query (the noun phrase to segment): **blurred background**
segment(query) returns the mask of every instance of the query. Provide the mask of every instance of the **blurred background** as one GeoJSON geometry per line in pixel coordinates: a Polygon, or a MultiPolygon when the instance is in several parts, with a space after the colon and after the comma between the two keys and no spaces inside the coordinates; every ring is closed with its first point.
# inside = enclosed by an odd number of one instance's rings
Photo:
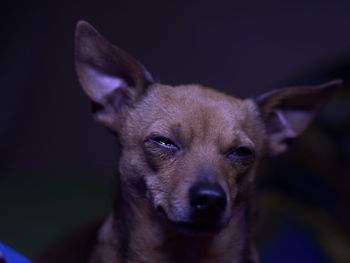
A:
{"type": "Polygon", "coordinates": [[[282,262],[330,262],[341,263],[350,262],[350,102],[349,78],[350,68],[350,0],[300,0],[164,1],[61,0],[56,1],[10,1],[1,8],[1,30],[0,140],[0,240],[31,257],[68,229],[92,217],[108,213],[110,205],[110,181],[116,167],[117,147],[115,138],[94,122],[90,114],[90,103],[79,86],[74,69],[73,43],[75,23],[81,19],[89,21],[107,38],[130,53],[145,65],[153,75],[163,83],[170,84],[201,83],[241,97],[249,97],[275,88],[303,84],[318,84],[337,78],[343,79],[345,83],[337,92],[314,126],[294,145],[289,153],[265,163],[261,168],[258,183],[258,241],[263,263],[282,262]]]}

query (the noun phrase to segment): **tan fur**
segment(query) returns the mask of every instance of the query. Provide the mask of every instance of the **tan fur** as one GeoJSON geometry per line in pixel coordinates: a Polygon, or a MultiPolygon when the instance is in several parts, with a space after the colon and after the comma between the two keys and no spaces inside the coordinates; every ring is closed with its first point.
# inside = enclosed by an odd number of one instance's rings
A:
{"type": "MultiPolygon", "coordinates": [[[[238,163],[234,165],[221,157],[234,145],[249,144],[261,153],[264,141],[261,136],[262,123],[256,121],[258,112],[255,105],[250,101],[240,100],[198,85],[171,87],[157,84],[149,88],[147,95],[136,107],[128,112],[125,123],[120,132],[120,139],[124,150],[120,162],[120,173],[123,186],[128,186],[128,180],[136,181],[144,178],[149,195],[153,197],[153,205],[162,204],[171,220],[177,221],[181,220],[178,215],[186,215],[186,211],[177,210],[186,210],[188,189],[198,178],[202,170],[215,170],[219,176],[219,180],[229,197],[227,217],[231,217],[227,227],[213,236],[203,237],[193,237],[183,236],[164,224],[152,211],[155,207],[150,207],[149,200],[144,196],[133,196],[137,201],[128,208],[132,221],[128,222],[129,236],[129,248],[132,252],[128,262],[242,262],[242,252],[250,250],[245,237],[250,234],[247,224],[250,218],[248,199],[234,205],[239,190],[244,191],[244,195],[250,195],[254,178],[255,162],[248,165],[238,163]],[[164,134],[170,137],[177,137],[187,149],[186,155],[175,160],[161,160],[158,177],[148,166],[143,153],[144,148],[136,146],[141,142],[145,141],[148,135],[155,132],[164,134]],[[175,210],[177,215],[171,214],[175,210]]],[[[109,219],[101,236],[102,245],[97,248],[96,253],[111,258],[120,245],[113,233],[118,232],[118,225],[113,225],[109,219]],[[116,246],[105,246],[114,242],[116,246]]],[[[145,147],[147,151],[159,158],[152,146],[146,143],[145,147]]],[[[132,195],[133,189],[126,189],[132,195]]],[[[257,155],[256,162],[261,157],[257,155]]],[[[104,262],[115,262],[107,260],[104,262]]]]}
{"type": "Polygon", "coordinates": [[[266,93],[255,99],[240,99],[197,84],[176,86],[169,86],[156,83],[142,65],[119,48],[112,45],[86,22],[80,22],[77,27],[76,40],[76,67],[83,89],[95,104],[94,118],[117,134],[122,149],[119,162],[114,210],[99,229],[93,250],[81,251],[90,263],[257,263],[258,258],[254,242],[254,205],[253,196],[256,169],[264,156],[282,153],[287,149],[288,142],[301,134],[306,128],[340,81],[334,81],[320,86],[287,88],[266,93]]]}

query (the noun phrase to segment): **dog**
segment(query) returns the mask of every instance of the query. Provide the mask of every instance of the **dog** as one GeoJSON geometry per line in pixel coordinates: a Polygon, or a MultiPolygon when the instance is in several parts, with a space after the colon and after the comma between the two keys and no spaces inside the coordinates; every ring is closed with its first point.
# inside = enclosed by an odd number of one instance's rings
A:
{"type": "MultiPolygon", "coordinates": [[[[92,229],[97,233],[83,262],[97,263],[257,263],[258,257],[254,242],[254,194],[256,171],[260,161],[266,157],[281,154],[287,150],[289,143],[304,132],[341,81],[335,80],[322,85],[289,87],[271,91],[255,98],[240,99],[198,84],[174,86],[164,85],[156,82],[144,66],[121,49],[111,44],[86,22],[80,21],[76,27],[75,51],[76,69],[82,88],[92,101],[94,118],[118,136],[121,148],[113,213],[99,226],[92,229]]],[[[64,262],[70,262],[68,254],[64,262]]]]}

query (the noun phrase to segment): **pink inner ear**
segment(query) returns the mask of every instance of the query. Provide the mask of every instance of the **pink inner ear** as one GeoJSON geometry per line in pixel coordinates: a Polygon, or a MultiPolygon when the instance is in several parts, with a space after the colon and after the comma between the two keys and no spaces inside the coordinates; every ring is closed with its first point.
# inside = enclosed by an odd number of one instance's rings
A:
{"type": "Polygon", "coordinates": [[[312,111],[299,110],[295,109],[295,110],[284,109],[282,110],[277,110],[279,117],[280,121],[283,123],[284,127],[288,127],[290,129],[294,132],[294,137],[295,137],[303,132],[307,127],[310,123],[314,115],[314,112],[312,111]]]}
{"type": "MultiPolygon", "coordinates": [[[[270,152],[274,152],[278,153],[283,152],[287,149],[287,143],[290,139],[294,139],[298,135],[293,128],[290,123],[288,117],[287,119],[282,110],[277,109],[272,112],[270,116],[266,122],[266,126],[268,137],[270,148],[270,152]]],[[[286,114],[289,115],[291,114],[286,114]]]]}
{"type": "Polygon", "coordinates": [[[315,112],[311,110],[304,110],[280,109],[276,108],[278,109],[274,109],[269,118],[267,119],[266,124],[267,131],[270,143],[270,151],[275,152],[276,154],[286,151],[288,146],[288,142],[295,138],[303,132],[304,132],[312,120],[315,112]]]}
{"type": "Polygon", "coordinates": [[[101,104],[105,102],[105,98],[109,95],[114,93],[115,90],[126,86],[126,84],[124,80],[115,76],[108,75],[93,68],[85,66],[85,70],[82,70],[82,76],[80,76],[81,82],[83,82],[83,87],[92,100],[101,104]]]}
{"type": "Polygon", "coordinates": [[[280,133],[282,130],[291,129],[287,119],[286,119],[281,110],[276,109],[272,111],[268,117],[265,124],[268,134],[280,133]]]}
{"type": "Polygon", "coordinates": [[[134,91],[128,92],[136,97],[140,96],[153,81],[151,76],[145,68],[136,60],[121,49],[111,44],[90,25],[86,22],[79,22],[77,26],[75,42],[76,44],[75,53],[76,67],[79,78],[83,88],[92,100],[106,107],[112,105],[105,105],[111,101],[104,98],[111,97],[119,88],[124,87],[134,91]]]}
{"type": "Polygon", "coordinates": [[[288,141],[295,138],[303,133],[311,123],[319,111],[331,96],[336,86],[341,85],[342,81],[334,81],[318,86],[303,86],[287,88],[272,91],[262,95],[256,99],[258,105],[262,114],[266,129],[270,151],[273,155],[281,153],[287,149],[288,141]]]}

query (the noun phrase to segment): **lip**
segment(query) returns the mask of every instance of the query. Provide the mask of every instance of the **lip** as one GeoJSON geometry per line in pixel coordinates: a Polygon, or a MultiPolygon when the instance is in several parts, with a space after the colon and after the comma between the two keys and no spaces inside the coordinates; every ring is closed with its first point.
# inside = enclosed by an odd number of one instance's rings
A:
{"type": "Polygon", "coordinates": [[[218,232],[227,225],[225,224],[227,223],[218,222],[214,224],[207,224],[199,222],[188,220],[190,221],[174,221],[170,219],[169,218],[163,208],[159,206],[158,208],[157,206],[157,213],[160,218],[169,226],[176,231],[187,235],[198,236],[205,236],[212,235],[218,232]]]}
{"type": "Polygon", "coordinates": [[[168,221],[173,228],[178,231],[187,235],[200,236],[205,236],[212,235],[218,232],[222,229],[222,226],[218,225],[212,226],[214,225],[209,225],[199,224],[191,222],[175,222],[168,220],[168,221]]]}

